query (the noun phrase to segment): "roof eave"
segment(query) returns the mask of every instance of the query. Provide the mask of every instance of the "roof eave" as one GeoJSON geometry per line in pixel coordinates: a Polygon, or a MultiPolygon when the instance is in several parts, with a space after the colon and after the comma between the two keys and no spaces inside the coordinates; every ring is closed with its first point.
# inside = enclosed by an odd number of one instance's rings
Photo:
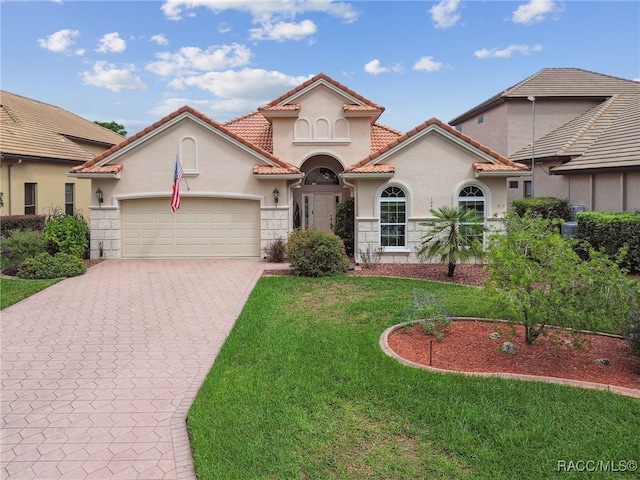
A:
{"type": "Polygon", "coordinates": [[[254,173],[253,175],[255,179],[262,180],[282,179],[289,180],[296,180],[304,178],[304,173],[279,173],[275,174],[263,173],[254,173]]]}
{"type": "Polygon", "coordinates": [[[531,176],[531,171],[526,171],[519,170],[515,171],[476,171],[476,178],[483,177],[501,177],[505,178],[512,177],[522,177],[531,176]]]}
{"type": "Polygon", "coordinates": [[[66,176],[70,178],[89,179],[120,179],[122,174],[113,172],[105,173],[91,172],[89,173],[67,173],[66,176]]]}
{"type": "Polygon", "coordinates": [[[390,179],[394,177],[394,172],[377,172],[373,173],[357,172],[344,172],[338,175],[346,179],[390,179]]]}

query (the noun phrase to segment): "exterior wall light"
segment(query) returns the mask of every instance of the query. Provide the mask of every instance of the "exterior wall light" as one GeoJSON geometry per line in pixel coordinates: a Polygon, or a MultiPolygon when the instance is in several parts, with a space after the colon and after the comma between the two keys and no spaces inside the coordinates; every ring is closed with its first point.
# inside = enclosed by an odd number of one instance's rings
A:
{"type": "Polygon", "coordinates": [[[102,189],[98,188],[95,193],[99,206],[100,207],[104,200],[102,189]]]}
{"type": "Polygon", "coordinates": [[[279,201],[279,193],[280,193],[278,189],[276,188],[272,191],[273,195],[274,201],[276,205],[276,207],[279,201]]]}

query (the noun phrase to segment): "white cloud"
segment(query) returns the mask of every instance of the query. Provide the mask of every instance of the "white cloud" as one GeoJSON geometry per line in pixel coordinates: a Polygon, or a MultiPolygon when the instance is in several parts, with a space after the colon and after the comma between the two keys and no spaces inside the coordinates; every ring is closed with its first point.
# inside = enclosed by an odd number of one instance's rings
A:
{"type": "Polygon", "coordinates": [[[229,99],[238,99],[251,100],[254,109],[256,104],[267,102],[281,95],[283,91],[288,91],[311,77],[302,76],[294,77],[275,71],[268,71],[261,69],[250,69],[246,68],[239,71],[228,70],[223,72],[208,72],[202,75],[174,79],[169,85],[174,88],[179,89],[194,87],[210,92],[218,97],[229,99]]]}
{"type": "MultiPolygon", "coordinates": [[[[177,110],[183,106],[188,105],[218,122],[224,122],[233,118],[239,117],[247,112],[255,110],[256,106],[254,102],[240,98],[228,99],[216,99],[198,100],[182,97],[169,97],[164,99],[149,112],[156,118],[165,116],[177,110]]],[[[142,125],[142,129],[148,125],[142,125]]]]}
{"type": "Polygon", "coordinates": [[[182,47],[175,53],[164,52],[155,54],[159,60],[146,65],[146,69],[161,76],[190,75],[202,71],[220,70],[237,67],[244,66],[249,63],[251,56],[251,52],[245,45],[235,44],[216,46],[210,46],[205,51],[197,47],[182,47]]]}
{"type": "Polygon", "coordinates": [[[532,53],[541,51],[544,47],[538,44],[533,46],[523,45],[511,45],[502,49],[497,48],[489,49],[485,48],[474,52],[475,56],[480,59],[493,58],[509,58],[513,56],[513,54],[518,53],[522,55],[528,55],[532,53]]]}
{"type": "Polygon", "coordinates": [[[373,75],[377,75],[383,73],[385,73],[389,71],[389,69],[380,65],[380,61],[378,59],[374,59],[369,62],[364,66],[364,70],[368,73],[373,75]]]}
{"type": "Polygon", "coordinates": [[[273,24],[269,22],[262,22],[259,28],[249,30],[251,40],[273,40],[277,41],[292,40],[299,40],[313,34],[318,30],[313,21],[307,19],[299,23],[291,22],[280,22],[273,24]]]}
{"type": "Polygon", "coordinates": [[[444,64],[441,63],[434,60],[432,56],[423,56],[415,63],[413,69],[416,70],[429,72],[429,73],[438,71],[444,69],[444,64]]]}
{"type": "MultiPolygon", "coordinates": [[[[389,66],[382,66],[378,59],[374,59],[364,65],[364,70],[368,73],[373,75],[377,75],[382,73],[393,72],[402,72],[403,68],[402,64],[397,64],[389,66]]],[[[342,73],[347,76],[345,72],[342,73]]]]}
{"type": "Polygon", "coordinates": [[[513,13],[512,18],[512,22],[527,25],[541,22],[545,20],[547,15],[560,12],[563,9],[553,0],[530,0],[528,3],[520,5],[513,13]]]}
{"type": "Polygon", "coordinates": [[[94,64],[92,71],[86,71],[81,73],[84,84],[99,87],[106,88],[111,91],[118,92],[125,90],[146,90],[146,85],[134,74],[135,68],[133,65],[127,65],[122,68],[116,68],[115,66],[104,61],[99,61],[94,64]]]}
{"type": "Polygon", "coordinates": [[[207,8],[215,13],[219,13],[225,10],[236,10],[250,13],[254,19],[261,19],[270,18],[276,15],[295,19],[295,15],[311,12],[325,13],[339,18],[346,22],[352,22],[357,20],[358,14],[349,3],[337,2],[330,0],[263,0],[259,1],[253,0],[167,0],[161,7],[162,12],[171,20],[181,20],[184,12],[201,7],[207,8]]]}
{"type": "Polygon", "coordinates": [[[41,47],[54,52],[60,53],[64,52],[74,44],[76,39],[81,33],[77,30],[64,29],[58,31],[43,39],[38,39],[38,42],[41,47]]]}
{"type": "Polygon", "coordinates": [[[156,34],[151,37],[151,41],[152,41],[159,45],[168,45],[168,40],[164,34],[156,34]]]}
{"type": "Polygon", "coordinates": [[[460,14],[458,12],[459,4],[459,0],[441,0],[439,4],[434,5],[429,11],[435,24],[436,28],[447,28],[456,24],[460,18],[460,14]]]}
{"type": "Polygon", "coordinates": [[[317,27],[313,21],[307,19],[297,22],[295,20],[297,16],[313,12],[326,14],[339,18],[343,21],[349,23],[356,21],[358,17],[358,13],[350,4],[331,0],[233,0],[167,0],[160,9],[170,20],[181,20],[184,15],[192,14],[194,9],[201,7],[207,8],[217,14],[225,10],[235,10],[248,13],[252,18],[252,22],[258,27],[250,29],[250,37],[255,40],[270,40],[274,41],[295,40],[300,40],[316,32],[317,27]]]}
{"type": "Polygon", "coordinates": [[[126,42],[121,38],[117,32],[113,32],[108,34],[103,35],[99,42],[99,46],[96,51],[103,53],[119,53],[123,52],[126,48],[126,42]]]}

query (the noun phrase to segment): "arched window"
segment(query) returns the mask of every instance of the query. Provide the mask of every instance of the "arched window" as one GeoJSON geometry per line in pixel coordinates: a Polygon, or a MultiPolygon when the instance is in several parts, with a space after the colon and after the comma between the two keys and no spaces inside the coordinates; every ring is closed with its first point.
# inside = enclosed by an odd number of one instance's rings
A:
{"type": "Polygon", "coordinates": [[[485,218],[486,205],[485,204],[485,195],[483,190],[479,186],[473,185],[468,185],[461,190],[458,196],[458,205],[463,206],[467,208],[476,210],[481,217],[485,218]]]}
{"type": "Polygon", "coordinates": [[[396,186],[390,186],[383,191],[380,197],[380,245],[384,248],[404,248],[407,244],[407,204],[405,191],[401,188],[396,186]]]}
{"type": "MultiPolygon", "coordinates": [[[[461,190],[458,196],[458,205],[460,206],[477,211],[479,223],[485,224],[484,223],[486,216],[486,201],[484,191],[478,185],[468,185],[461,190]]],[[[461,224],[461,230],[463,232],[465,224],[461,224]]]]}
{"type": "Polygon", "coordinates": [[[315,168],[305,175],[304,185],[339,185],[339,177],[331,169],[323,167],[315,168]]]}

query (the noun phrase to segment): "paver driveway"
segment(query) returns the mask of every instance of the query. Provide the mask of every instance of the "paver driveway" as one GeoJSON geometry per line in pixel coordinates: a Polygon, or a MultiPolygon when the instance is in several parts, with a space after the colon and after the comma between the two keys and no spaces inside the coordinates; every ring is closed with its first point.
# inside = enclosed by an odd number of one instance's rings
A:
{"type": "Polygon", "coordinates": [[[194,475],[185,421],[189,407],[264,266],[261,260],[191,260],[109,260],[91,267],[85,275],[65,280],[25,300],[2,311],[2,422],[1,427],[2,479],[193,479],[194,475]]]}

